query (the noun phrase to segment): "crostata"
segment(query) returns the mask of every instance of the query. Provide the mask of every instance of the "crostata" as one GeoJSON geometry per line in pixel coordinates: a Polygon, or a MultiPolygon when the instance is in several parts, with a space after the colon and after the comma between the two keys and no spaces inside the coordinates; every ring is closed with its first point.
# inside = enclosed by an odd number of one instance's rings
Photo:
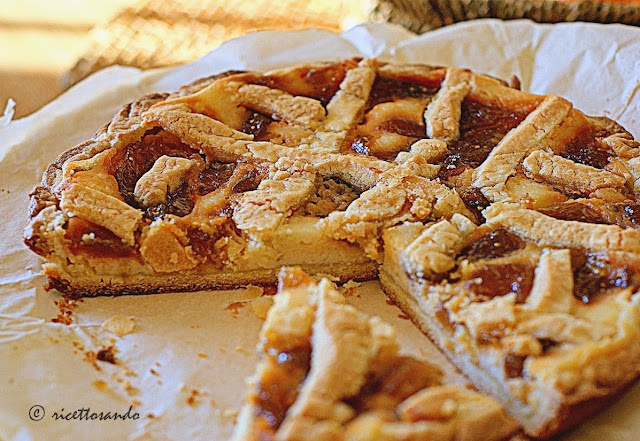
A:
{"type": "MultiPolygon", "coordinates": [[[[387,63],[365,59],[300,66],[265,73],[229,72],[195,82],[174,93],[150,95],[126,106],[93,138],[57,157],[31,196],[30,222],[24,234],[27,245],[46,260],[44,267],[50,286],[72,296],[214,289],[275,283],[281,266],[298,266],[312,275],[330,275],[338,280],[380,278],[384,290],[480,389],[496,397],[532,437],[548,437],[587,417],[634,381],[640,371],[640,200],[640,148],[631,135],[611,119],[585,116],[564,98],[520,92],[517,78],[509,83],[462,69],[387,63]]],[[[340,422],[379,417],[362,403],[345,409],[343,400],[359,391],[339,388],[340,395],[322,417],[304,412],[315,391],[312,348],[307,333],[325,300],[307,300],[301,354],[283,388],[301,389],[301,402],[285,390],[288,398],[277,403],[279,415],[255,424],[279,434],[291,424],[307,424],[306,416],[340,422]]],[[[260,369],[281,377],[267,356],[260,369]]],[[[406,396],[385,409],[401,420],[397,407],[406,396]]],[[[306,282],[292,290],[317,289],[306,282]]]]}

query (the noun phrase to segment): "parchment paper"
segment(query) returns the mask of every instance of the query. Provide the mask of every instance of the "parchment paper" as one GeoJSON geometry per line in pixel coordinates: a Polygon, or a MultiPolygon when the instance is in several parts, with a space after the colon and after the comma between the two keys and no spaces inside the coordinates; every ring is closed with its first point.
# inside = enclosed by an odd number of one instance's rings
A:
{"type": "MultiPolygon", "coordinates": [[[[44,292],[39,259],[22,244],[29,193],[39,180],[44,169],[61,152],[92,135],[123,104],[151,91],[173,90],[184,83],[228,69],[266,70],[291,64],[358,56],[373,56],[391,60],[467,67],[506,79],[515,74],[521,78],[523,89],[536,93],[554,93],[568,98],[585,113],[614,117],[636,136],[640,136],[640,29],[616,25],[575,24],[537,25],[527,21],[484,20],[453,25],[418,37],[401,28],[389,25],[361,25],[339,36],[324,31],[262,32],[230,42],[191,65],[142,73],[132,68],[111,68],[93,75],[30,117],[8,123],[10,112],[0,120],[0,215],[3,222],[0,243],[0,440],[227,440],[244,392],[244,378],[254,370],[256,341],[261,323],[249,307],[231,311],[225,307],[250,295],[244,290],[87,299],[74,306],[70,326],[50,321],[60,312],[54,302],[61,299],[56,292],[44,292]],[[138,420],[66,420],[53,417],[88,408],[87,413],[126,412],[131,404],[138,420]],[[101,327],[102,322],[116,314],[134,317],[134,331],[120,338],[101,327]],[[86,361],[87,352],[113,345],[118,364],[86,361]]],[[[614,405],[564,438],[568,440],[636,440],[640,431],[640,387],[634,387],[614,405]]],[[[397,325],[405,352],[430,357],[447,366],[442,356],[411,323],[399,317],[400,310],[387,304],[376,280],[361,285],[350,299],[356,306],[397,325]]],[[[448,369],[451,381],[465,381],[448,369]]]]}

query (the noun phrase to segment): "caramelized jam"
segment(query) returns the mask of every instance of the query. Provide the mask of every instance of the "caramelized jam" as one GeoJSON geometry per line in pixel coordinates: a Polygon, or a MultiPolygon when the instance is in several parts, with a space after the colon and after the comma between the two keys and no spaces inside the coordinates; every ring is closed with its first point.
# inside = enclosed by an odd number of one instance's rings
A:
{"type": "Polygon", "coordinates": [[[505,229],[500,228],[489,233],[463,249],[460,255],[465,257],[470,261],[476,261],[482,259],[492,259],[504,256],[514,251],[523,249],[527,244],[518,236],[505,229]]]}
{"type": "Polygon", "coordinates": [[[237,179],[230,190],[234,193],[239,193],[256,190],[261,182],[267,175],[267,170],[259,165],[250,163],[239,163],[234,172],[234,175],[239,175],[238,179],[237,179]]]}
{"type": "Polygon", "coordinates": [[[523,376],[524,368],[524,363],[527,357],[519,355],[507,354],[505,358],[504,366],[505,372],[507,378],[518,378],[523,376]]]}
{"type": "Polygon", "coordinates": [[[599,224],[607,224],[608,222],[594,209],[584,204],[573,201],[557,204],[540,209],[539,211],[544,214],[560,220],[575,221],[599,224]]]}
{"type": "Polygon", "coordinates": [[[299,388],[310,369],[311,349],[307,346],[290,349],[291,350],[279,352],[273,355],[269,355],[271,362],[268,368],[263,372],[261,380],[257,386],[257,391],[254,397],[255,407],[255,416],[263,421],[267,426],[275,432],[285,418],[287,411],[295,401],[299,392],[299,388]]]}
{"type": "Polygon", "coordinates": [[[422,99],[431,98],[436,94],[440,87],[440,83],[434,80],[426,84],[420,84],[413,82],[378,76],[374,82],[365,111],[366,112],[370,110],[378,104],[405,98],[418,98],[422,99]]]}
{"type": "Polygon", "coordinates": [[[114,176],[118,184],[119,190],[125,201],[132,206],[138,208],[133,191],[137,182],[143,174],[150,170],[153,165],[158,158],[164,155],[176,157],[190,157],[198,155],[198,152],[183,144],[177,137],[167,132],[161,131],[156,134],[151,131],[143,137],[141,141],[129,145],[113,162],[114,172],[114,176]]]}
{"type": "Polygon", "coordinates": [[[84,254],[89,256],[98,258],[103,257],[130,257],[135,256],[135,250],[122,242],[120,238],[109,230],[103,227],[75,216],[68,219],[65,236],[70,242],[69,246],[73,254],[84,254]]]}
{"type": "Polygon", "coordinates": [[[470,280],[465,283],[465,287],[474,294],[482,299],[490,299],[499,296],[503,296],[512,293],[516,293],[516,302],[521,303],[525,301],[529,294],[533,285],[534,271],[533,266],[525,263],[511,263],[507,264],[485,265],[477,269],[471,274],[470,278],[475,280],[470,280]]]}
{"type": "Polygon", "coordinates": [[[466,168],[461,155],[456,153],[457,154],[447,154],[444,158],[441,166],[438,173],[438,176],[441,180],[446,181],[455,176],[462,174],[466,168]]]}
{"type": "Polygon", "coordinates": [[[386,409],[394,408],[401,402],[425,387],[440,383],[441,372],[426,362],[409,357],[397,357],[385,369],[370,376],[358,395],[347,402],[359,412],[371,410],[386,409]]]}
{"type": "Polygon", "coordinates": [[[144,216],[152,220],[164,217],[166,214],[170,214],[182,217],[188,215],[193,210],[194,202],[189,195],[189,187],[185,182],[176,192],[167,194],[167,203],[160,204],[156,206],[145,209],[144,216]]]}
{"type": "Polygon", "coordinates": [[[487,157],[491,151],[507,133],[518,125],[527,115],[523,112],[515,112],[503,108],[487,106],[476,101],[467,98],[463,102],[460,123],[460,138],[448,144],[451,153],[460,155],[460,161],[473,168],[478,167],[487,157]]]}
{"type": "Polygon", "coordinates": [[[571,142],[563,156],[577,163],[591,166],[597,168],[602,169],[608,164],[610,155],[600,144],[597,140],[594,133],[590,131],[586,131],[582,133],[571,142]]]}
{"type": "Polygon", "coordinates": [[[269,76],[263,76],[253,79],[252,83],[282,90],[294,96],[303,96],[318,99],[325,107],[337,91],[346,74],[347,68],[352,68],[357,66],[357,60],[348,60],[340,64],[326,66],[310,67],[302,69],[297,69],[288,73],[269,76]]]}
{"type": "Polygon", "coordinates": [[[635,202],[633,203],[621,203],[609,204],[615,214],[611,220],[616,224],[624,228],[640,228],[640,203],[635,202]]]}
{"type": "Polygon", "coordinates": [[[451,321],[449,313],[446,309],[441,301],[437,305],[434,310],[434,314],[436,319],[444,328],[450,332],[452,332],[455,330],[455,326],[451,321]]]}
{"type": "Polygon", "coordinates": [[[572,266],[574,270],[574,282],[573,295],[586,304],[591,303],[608,290],[614,288],[626,288],[632,285],[631,271],[627,265],[617,266],[612,265],[604,256],[592,253],[582,254],[572,253],[572,266]]]}
{"type": "Polygon", "coordinates": [[[210,193],[216,190],[227,182],[234,172],[236,165],[235,163],[223,163],[213,162],[200,172],[198,178],[194,184],[193,189],[196,194],[202,196],[210,193]]]}
{"type": "Polygon", "coordinates": [[[481,212],[490,205],[490,201],[485,197],[479,189],[475,188],[471,188],[460,192],[460,196],[464,203],[467,208],[475,215],[476,219],[480,222],[486,221],[481,212]]]}
{"type": "Polygon", "coordinates": [[[195,197],[208,194],[227,184],[231,179],[234,183],[230,192],[238,193],[255,190],[266,176],[267,172],[265,168],[253,163],[221,163],[215,162],[210,164],[199,173],[198,177],[193,184],[184,183],[176,192],[167,194],[167,203],[148,208],[145,212],[145,216],[151,219],[161,218],[167,214],[171,214],[182,217],[191,213],[195,204],[195,197]]]}
{"type": "Polygon", "coordinates": [[[187,230],[187,236],[189,240],[189,244],[192,248],[193,252],[198,256],[211,256],[217,254],[217,250],[215,248],[215,244],[222,235],[222,231],[217,231],[214,233],[208,233],[198,228],[195,228],[187,230]]]}
{"type": "Polygon", "coordinates": [[[399,134],[404,136],[418,138],[422,138],[426,137],[426,126],[406,119],[396,118],[386,121],[378,127],[382,132],[390,132],[399,134]]]}
{"type": "Polygon", "coordinates": [[[269,124],[274,121],[273,119],[263,114],[253,111],[249,116],[245,122],[240,130],[245,133],[254,136],[254,141],[260,141],[267,140],[266,136],[268,131],[267,129],[269,124]]]}

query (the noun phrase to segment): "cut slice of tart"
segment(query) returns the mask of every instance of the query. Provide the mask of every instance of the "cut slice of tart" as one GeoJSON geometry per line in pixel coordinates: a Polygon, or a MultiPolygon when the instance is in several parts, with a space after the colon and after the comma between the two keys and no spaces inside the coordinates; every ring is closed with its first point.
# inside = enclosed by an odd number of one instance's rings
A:
{"type": "Polygon", "coordinates": [[[281,265],[299,265],[311,273],[327,273],[342,280],[374,278],[383,256],[382,235],[386,229],[407,222],[430,222],[460,214],[479,224],[484,221],[481,211],[493,203],[513,202],[563,220],[591,220],[633,228],[640,226],[640,149],[629,133],[609,119],[586,117],[563,98],[528,94],[495,79],[461,69],[377,62],[374,58],[302,65],[264,73],[231,72],[199,81],[173,94],[151,95],[124,107],[108,125],[88,141],[62,154],[46,171],[42,183],[31,195],[30,222],[25,231],[25,243],[48,262],[43,265],[51,286],[72,295],[118,294],[226,288],[250,284],[274,283],[281,265]]]}
{"type": "Polygon", "coordinates": [[[527,434],[543,439],[575,425],[609,402],[639,377],[640,368],[640,231],[619,226],[558,219],[513,203],[495,203],[482,212],[488,223],[477,226],[461,215],[428,224],[413,223],[395,227],[385,231],[385,260],[380,273],[380,279],[385,291],[478,388],[495,396],[523,426],[527,434]]]}
{"type": "Polygon", "coordinates": [[[284,269],[280,276],[279,291],[263,325],[259,347],[260,360],[255,374],[249,381],[249,391],[240,414],[233,441],[264,440],[373,440],[507,440],[518,432],[518,426],[493,399],[458,385],[442,384],[440,369],[428,362],[399,354],[394,329],[376,318],[367,316],[348,305],[332,283],[325,279],[317,283],[299,269],[284,269]]]}

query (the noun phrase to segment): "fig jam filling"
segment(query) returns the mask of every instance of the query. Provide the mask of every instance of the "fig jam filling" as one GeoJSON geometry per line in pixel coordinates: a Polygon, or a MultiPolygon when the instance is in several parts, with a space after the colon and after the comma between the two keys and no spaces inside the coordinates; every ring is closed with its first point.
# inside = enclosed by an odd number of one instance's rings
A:
{"type": "Polygon", "coordinates": [[[422,138],[426,137],[426,126],[423,124],[419,124],[413,121],[399,118],[395,118],[386,121],[378,127],[382,132],[390,132],[399,134],[404,136],[418,138],[422,138]]]}
{"type": "Polygon", "coordinates": [[[523,376],[524,367],[524,363],[526,359],[526,356],[519,355],[507,354],[505,358],[504,364],[504,368],[505,372],[507,378],[518,378],[523,376]]]}
{"type": "Polygon", "coordinates": [[[176,137],[168,132],[162,131],[156,132],[151,130],[141,140],[126,147],[123,152],[114,159],[114,176],[118,184],[120,192],[126,203],[138,209],[139,207],[134,195],[134,189],[137,182],[143,174],[150,170],[153,165],[158,158],[164,155],[176,157],[183,157],[187,158],[199,156],[197,151],[184,144],[176,137]]]}
{"type": "Polygon", "coordinates": [[[506,109],[488,106],[467,98],[462,102],[460,125],[460,138],[448,144],[451,155],[460,155],[453,163],[455,164],[459,162],[473,168],[478,167],[488,156],[491,151],[509,131],[519,125],[522,120],[527,116],[527,112],[516,112],[506,109]]]}
{"type": "Polygon", "coordinates": [[[608,224],[609,222],[605,219],[595,210],[587,205],[577,202],[569,201],[564,203],[556,204],[540,209],[539,212],[551,217],[561,220],[576,221],[597,224],[608,224]]]}
{"type": "Polygon", "coordinates": [[[571,259],[574,272],[574,283],[573,292],[574,296],[586,304],[592,303],[609,290],[613,288],[627,288],[633,284],[631,272],[630,268],[626,265],[612,265],[610,261],[604,256],[593,253],[589,253],[583,254],[574,252],[571,259]]]}
{"type": "Polygon", "coordinates": [[[340,64],[327,66],[310,67],[302,69],[297,69],[289,73],[267,76],[261,76],[249,81],[252,83],[282,90],[294,96],[303,96],[319,100],[325,107],[337,91],[346,74],[347,70],[357,66],[357,60],[348,60],[340,64]]]}
{"type": "Polygon", "coordinates": [[[490,205],[490,201],[485,197],[479,189],[475,188],[471,188],[460,192],[460,196],[464,203],[467,208],[475,215],[478,222],[483,223],[485,219],[481,212],[490,205]]]}
{"type": "Polygon", "coordinates": [[[253,111],[249,116],[245,122],[240,130],[245,133],[254,136],[254,141],[261,141],[268,140],[268,127],[274,120],[268,116],[258,112],[253,111]]]}
{"type": "Polygon", "coordinates": [[[464,257],[472,262],[483,259],[492,259],[504,256],[514,251],[522,249],[526,246],[526,242],[518,236],[505,229],[501,228],[489,233],[482,237],[465,248],[461,251],[460,256],[464,257]]]}
{"type": "Polygon", "coordinates": [[[624,228],[640,228],[640,203],[616,203],[610,205],[615,214],[614,219],[614,223],[624,228]]]}
{"type": "Polygon", "coordinates": [[[504,264],[484,265],[478,268],[471,273],[470,278],[465,284],[465,288],[467,289],[482,300],[488,300],[498,296],[502,296],[515,293],[517,303],[523,303],[528,296],[533,285],[534,269],[532,265],[524,263],[510,263],[504,264]]]}
{"type": "Polygon", "coordinates": [[[263,372],[261,380],[257,386],[257,391],[253,399],[255,406],[255,416],[266,425],[265,429],[270,429],[275,433],[285,418],[287,411],[295,401],[299,393],[299,389],[310,369],[311,355],[311,348],[307,346],[302,346],[281,351],[269,350],[270,365],[263,372]]]}
{"type": "Polygon", "coordinates": [[[595,134],[591,131],[585,131],[575,138],[569,145],[566,151],[562,156],[575,162],[597,168],[602,169],[608,164],[610,155],[597,140],[595,134]]]}
{"type": "Polygon", "coordinates": [[[75,216],[68,219],[65,236],[70,242],[69,246],[72,254],[84,254],[89,256],[98,258],[105,257],[131,257],[136,255],[135,250],[127,245],[116,235],[109,230],[103,227],[75,216]]]}
{"type": "MultiPolygon", "coordinates": [[[[440,81],[434,80],[421,84],[414,82],[390,78],[379,75],[374,81],[367,105],[364,112],[367,112],[377,105],[381,103],[394,101],[399,99],[410,98],[416,98],[423,99],[432,98],[438,91],[440,87],[440,81]]],[[[424,137],[424,131],[421,137],[424,137]]]]}

